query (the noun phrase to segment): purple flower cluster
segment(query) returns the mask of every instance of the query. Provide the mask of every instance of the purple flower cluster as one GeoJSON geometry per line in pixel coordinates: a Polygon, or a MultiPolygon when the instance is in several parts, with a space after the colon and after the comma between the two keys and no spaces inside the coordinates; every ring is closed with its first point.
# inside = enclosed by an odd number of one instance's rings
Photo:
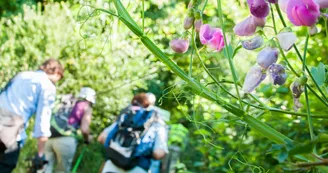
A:
{"type": "MultiPolygon", "coordinates": [[[[196,32],[199,32],[199,37],[200,41],[202,44],[207,46],[215,51],[220,51],[224,48],[225,44],[224,41],[224,37],[221,29],[212,27],[208,24],[203,24],[201,14],[198,9],[197,10],[198,5],[193,3],[191,0],[188,6],[188,14],[184,21],[184,29],[187,30],[193,27],[194,26],[196,32]]],[[[189,47],[189,43],[188,39],[184,38],[185,39],[175,39],[170,42],[170,46],[173,51],[177,53],[186,53],[189,47]]]]}

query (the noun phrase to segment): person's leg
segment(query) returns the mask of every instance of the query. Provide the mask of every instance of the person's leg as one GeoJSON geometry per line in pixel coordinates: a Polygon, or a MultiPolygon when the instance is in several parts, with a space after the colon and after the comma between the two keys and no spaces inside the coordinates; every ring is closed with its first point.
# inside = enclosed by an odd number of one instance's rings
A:
{"type": "Polygon", "coordinates": [[[69,173],[72,165],[72,163],[76,149],[77,145],[77,142],[75,138],[73,137],[58,137],[60,138],[55,138],[56,140],[53,147],[56,154],[57,160],[57,165],[55,169],[55,172],[58,173],[69,173]]]}
{"type": "Polygon", "coordinates": [[[56,158],[55,155],[53,148],[53,146],[54,140],[50,138],[46,143],[45,148],[45,155],[46,159],[48,162],[47,166],[46,167],[45,173],[52,173],[56,158]]]}
{"type": "Polygon", "coordinates": [[[15,169],[16,166],[18,161],[20,149],[19,145],[18,148],[8,153],[2,154],[0,154],[0,173],[11,173],[13,169],[15,169]]]}

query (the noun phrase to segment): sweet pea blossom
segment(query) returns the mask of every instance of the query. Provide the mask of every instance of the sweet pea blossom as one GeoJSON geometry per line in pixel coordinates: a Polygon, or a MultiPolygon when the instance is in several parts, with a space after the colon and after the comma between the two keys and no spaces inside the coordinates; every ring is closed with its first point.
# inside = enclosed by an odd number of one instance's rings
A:
{"type": "Polygon", "coordinates": [[[221,29],[219,28],[212,28],[209,24],[205,24],[201,26],[199,34],[200,40],[200,41],[203,45],[207,45],[211,48],[217,50],[215,51],[219,51],[225,46],[223,34],[221,29]]]}
{"type": "Polygon", "coordinates": [[[249,93],[253,91],[266,77],[266,73],[264,72],[263,72],[262,68],[256,65],[252,67],[251,68],[247,74],[244,82],[242,90],[246,93],[249,93]]]}
{"type": "Polygon", "coordinates": [[[262,46],[263,42],[263,38],[260,36],[255,36],[255,37],[248,40],[245,40],[241,42],[243,47],[244,48],[248,50],[253,50],[258,48],[262,46]]]}
{"type": "Polygon", "coordinates": [[[287,5],[287,15],[290,21],[296,26],[311,26],[315,24],[320,16],[320,14],[319,5],[313,0],[289,0],[288,4],[287,5]]]}
{"type": "Polygon", "coordinates": [[[256,17],[260,18],[264,18],[268,15],[270,10],[269,8],[269,4],[264,0],[247,0],[247,2],[249,6],[251,14],[255,16],[256,17]]]}
{"type": "Polygon", "coordinates": [[[276,85],[282,85],[286,82],[287,76],[286,72],[285,71],[285,67],[279,64],[274,64],[276,63],[272,64],[269,68],[269,72],[273,80],[273,84],[276,85]]]}
{"type": "Polygon", "coordinates": [[[266,69],[272,64],[276,62],[278,58],[278,54],[279,52],[277,48],[267,47],[263,49],[259,52],[259,53],[257,57],[257,64],[263,68],[266,69]]]}
{"type": "Polygon", "coordinates": [[[249,36],[253,35],[256,31],[257,26],[264,27],[265,23],[265,18],[258,18],[251,15],[250,16],[241,22],[236,25],[233,29],[235,34],[239,36],[249,36]]]}
{"type": "Polygon", "coordinates": [[[297,39],[296,35],[292,32],[282,32],[278,34],[277,37],[279,43],[281,48],[286,51],[290,50],[293,45],[296,41],[297,39]]]}
{"type": "Polygon", "coordinates": [[[188,50],[189,46],[189,41],[184,39],[175,39],[171,41],[170,42],[170,46],[173,51],[177,53],[184,53],[188,50]]]}

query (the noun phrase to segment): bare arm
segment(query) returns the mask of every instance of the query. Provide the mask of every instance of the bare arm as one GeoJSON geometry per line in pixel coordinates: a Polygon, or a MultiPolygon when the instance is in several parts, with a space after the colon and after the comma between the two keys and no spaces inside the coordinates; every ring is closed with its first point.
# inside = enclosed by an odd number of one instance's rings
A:
{"type": "Polygon", "coordinates": [[[38,139],[37,137],[38,143],[38,153],[39,157],[42,157],[44,154],[44,150],[46,142],[48,139],[48,137],[39,137],[38,139]]]}
{"type": "Polygon", "coordinates": [[[83,135],[85,141],[89,141],[90,128],[89,127],[91,123],[92,115],[92,109],[93,108],[89,107],[85,110],[84,116],[82,117],[81,124],[81,131],[83,135]]]}
{"type": "Polygon", "coordinates": [[[166,153],[163,149],[157,149],[153,151],[153,157],[155,160],[159,160],[165,157],[166,153]]]}

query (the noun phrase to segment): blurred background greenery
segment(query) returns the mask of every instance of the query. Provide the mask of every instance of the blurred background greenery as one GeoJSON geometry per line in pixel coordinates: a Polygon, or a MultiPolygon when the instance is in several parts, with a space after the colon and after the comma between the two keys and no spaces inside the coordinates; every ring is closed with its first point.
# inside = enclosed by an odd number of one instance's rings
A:
{"type": "MultiPolygon", "coordinates": [[[[57,0],[8,0],[0,2],[0,87],[3,87],[10,78],[20,71],[37,69],[41,62],[50,57],[60,59],[66,68],[65,77],[57,86],[58,94],[77,93],[82,86],[89,86],[95,89],[98,94],[93,117],[92,128],[95,138],[106,127],[112,123],[120,110],[128,104],[134,94],[143,91],[153,92],[157,97],[159,106],[171,112],[171,128],[169,144],[182,147],[181,156],[177,168],[182,172],[282,172],[294,169],[293,165],[294,157],[287,157],[287,153],[249,128],[242,120],[234,117],[217,105],[190,93],[187,86],[149,52],[122,23],[113,17],[101,12],[94,12],[90,5],[113,10],[113,6],[110,1],[98,0],[69,0],[65,1],[57,0]],[[183,132],[184,128],[188,129],[186,139],[183,132]]],[[[187,71],[189,67],[191,49],[185,54],[174,54],[168,45],[171,39],[181,37],[184,31],[182,22],[187,14],[187,0],[150,0],[145,2],[145,30],[148,36],[168,55],[180,66],[187,71]]],[[[304,117],[275,113],[262,112],[255,109],[250,109],[252,114],[292,139],[302,143],[309,139],[308,127],[304,117]]],[[[288,82],[282,87],[273,86],[268,78],[258,88],[256,93],[265,104],[278,108],[292,110],[293,103],[289,85],[296,77],[289,73],[288,82]]],[[[324,21],[320,20],[318,25],[320,33],[310,39],[307,62],[310,67],[317,67],[319,63],[328,64],[328,40],[325,34],[324,21]]],[[[225,26],[231,41],[235,46],[240,42],[240,38],[235,37],[232,32],[233,26],[244,19],[249,12],[245,1],[223,1],[223,9],[226,19],[225,26]]],[[[227,61],[222,54],[203,51],[202,55],[207,66],[218,79],[228,81],[232,79],[227,61]]],[[[82,173],[93,173],[98,171],[104,159],[102,146],[95,142],[89,145],[78,171],[82,173]]],[[[256,61],[256,51],[250,51],[239,49],[234,61],[242,82],[248,70],[256,61]]],[[[193,77],[213,90],[224,96],[231,102],[235,101],[212,85],[208,76],[202,69],[199,60],[194,58],[193,69],[193,77]]],[[[25,173],[27,164],[26,159],[33,156],[36,151],[35,139],[29,138],[21,153],[19,163],[15,173],[25,173]]],[[[215,0],[209,0],[203,16],[204,22],[219,27],[215,0]]],[[[134,19],[141,25],[141,0],[127,0],[123,2],[134,19]]],[[[310,95],[311,112],[319,114],[328,114],[327,108],[314,96],[310,95]]],[[[317,118],[313,120],[316,134],[326,133],[327,120],[317,118]]],[[[293,50],[286,55],[297,71],[301,72],[301,64],[293,50]]],[[[293,28],[299,37],[298,46],[304,47],[306,28],[293,28]]],[[[317,153],[325,155],[328,149],[323,145],[318,147],[317,153]]],[[[328,76],[321,86],[327,96],[328,76]]],[[[264,29],[268,36],[273,36],[273,30],[269,27],[264,29]]],[[[231,93],[235,92],[233,85],[225,84],[231,93]]],[[[82,144],[77,151],[77,157],[82,149],[82,144]]],[[[282,25],[278,22],[278,28],[282,30],[282,25]]],[[[271,18],[266,22],[271,25],[271,18]]],[[[299,111],[305,112],[305,108],[299,111]]]]}

